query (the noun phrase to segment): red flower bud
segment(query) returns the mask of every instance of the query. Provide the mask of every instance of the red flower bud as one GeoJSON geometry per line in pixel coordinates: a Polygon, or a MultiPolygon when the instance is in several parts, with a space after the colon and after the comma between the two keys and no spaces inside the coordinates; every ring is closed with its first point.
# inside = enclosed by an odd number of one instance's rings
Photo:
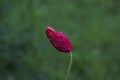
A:
{"type": "Polygon", "coordinates": [[[51,27],[48,26],[46,29],[46,34],[48,39],[49,39],[51,43],[58,51],[64,52],[68,53],[66,52],[70,52],[71,48],[71,44],[69,40],[62,32],[58,32],[51,27]]]}

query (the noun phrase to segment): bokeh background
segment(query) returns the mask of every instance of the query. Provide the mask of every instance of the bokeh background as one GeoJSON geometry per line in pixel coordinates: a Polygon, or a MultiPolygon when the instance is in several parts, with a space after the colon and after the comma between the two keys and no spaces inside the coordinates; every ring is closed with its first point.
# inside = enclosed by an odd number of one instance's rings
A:
{"type": "Polygon", "coordinates": [[[0,80],[64,80],[66,75],[66,70],[68,66],[69,62],[69,54],[62,53],[53,48],[46,37],[45,33],[45,29],[47,25],[53,26],[56,30],[61,31],[68,36],[72,44],[73,62],[72,69],[70,75],[70,80],[120,80],[120,0],[0,0],[0,80]]]}

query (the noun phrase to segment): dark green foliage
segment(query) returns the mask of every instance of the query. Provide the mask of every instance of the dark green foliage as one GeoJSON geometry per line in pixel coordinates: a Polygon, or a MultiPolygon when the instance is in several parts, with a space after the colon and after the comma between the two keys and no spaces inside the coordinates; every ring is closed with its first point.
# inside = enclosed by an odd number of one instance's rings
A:
{"type": "Polygon", "coordinates": [[[54,49],[49,42],[46,37],[44,30],[48,25],[53,26],[57,30],[61,31],[68,36],[72,44],[73,62],[71,73],[70,80],[120,80],[120,57],[119,59],[120,53],[120,11],[119,0],[0,0],[0,80],[64,80],[66,74],[66,70],[69,62],[69,54],[61,53],[54,49]]]}

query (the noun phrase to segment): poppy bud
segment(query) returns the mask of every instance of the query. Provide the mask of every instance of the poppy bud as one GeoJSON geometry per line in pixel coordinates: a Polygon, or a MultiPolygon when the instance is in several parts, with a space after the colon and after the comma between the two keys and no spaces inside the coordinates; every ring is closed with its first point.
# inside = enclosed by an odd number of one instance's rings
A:
{"type": "Polygon", "coordinates": [[[58,32],[51,27],[48,26],[46,29],[46,32],[45,30],[47,38],[49,39],[51,44],[59,51],[67,53],[71,51],[71,44],[69,40],[62,32],[58,32]]]}

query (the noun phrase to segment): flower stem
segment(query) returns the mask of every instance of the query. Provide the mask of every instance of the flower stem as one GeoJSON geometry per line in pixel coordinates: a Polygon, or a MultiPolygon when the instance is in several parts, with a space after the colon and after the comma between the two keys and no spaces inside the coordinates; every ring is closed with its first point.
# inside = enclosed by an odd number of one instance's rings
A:
{"type": "Polygon", "coordinates": [[[72,52],[68,53],[70,54],[70,61],[68,67],[66,76],[65,80],[68,80],[69,78],[71,68],[72,64],[72,60],[73,62],[72,57],[72,52]]]}

